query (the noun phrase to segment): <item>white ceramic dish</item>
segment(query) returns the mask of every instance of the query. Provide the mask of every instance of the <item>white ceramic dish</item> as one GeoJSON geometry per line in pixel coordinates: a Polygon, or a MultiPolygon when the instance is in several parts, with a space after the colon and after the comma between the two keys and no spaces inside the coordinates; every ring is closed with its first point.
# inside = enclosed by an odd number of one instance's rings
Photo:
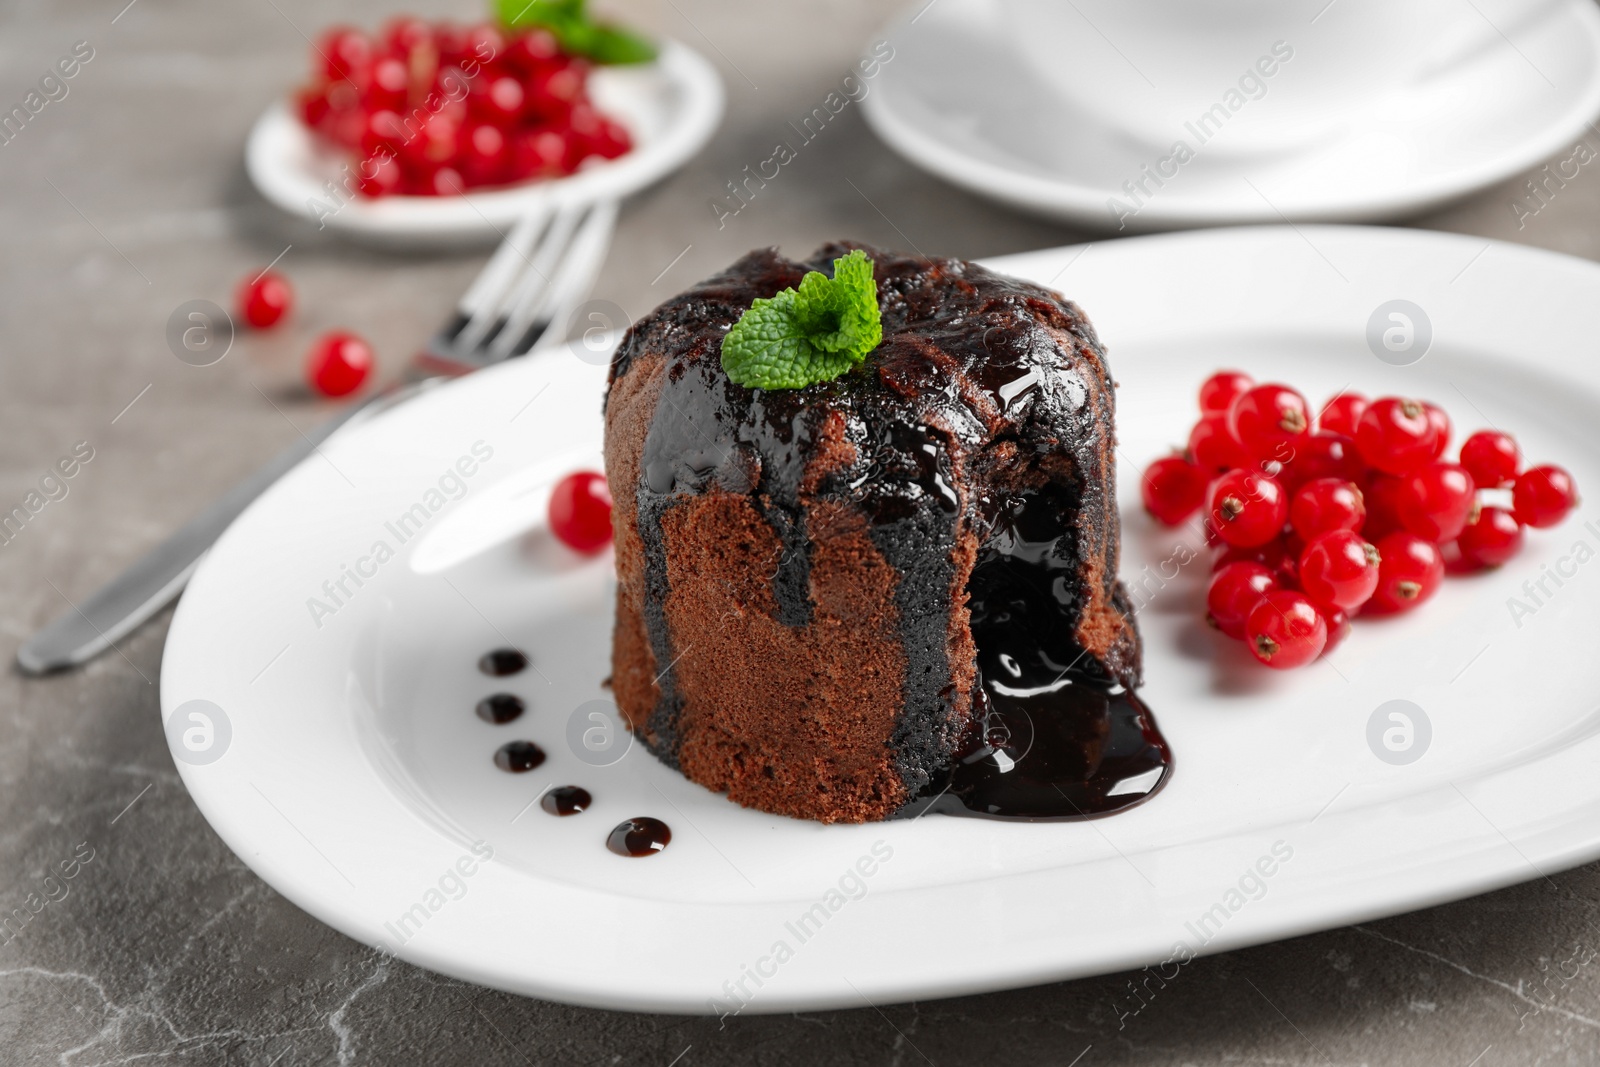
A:
{"type": "Polygon", "coordinates": [[[345,154],[320,142],[280,100],[267,109],[252,129],[246,148],[246,170],[262,196],[283,210],[367,242],[399,248],[458,246],[498,242],[511,225],[540,201],[552,197],[577,202],[626,197],[663,178],[698,152],[715,132],[724,108],[724,90],[715,69],[698,52],[670,39],[661,43],[659,59],[647,65],[597,68],[590,77],[590,92],[598,107],[625,124],[634,140],[634,149],[617,159],[589,164],[572,176],[446,197],[393,196],[374,200],[330,197],[324,184],[339,178],[345,154]]]}
{"type": "MultiPolygon", "coordinates": [[[[863,104],[867,120],[884,141],[908,160],[959,187],[1020,209],[1102,230],[1128,233],[1183,226],[1286,221],[1366,221],[1411,215],[1496,183],[1558,155],[1566,159],[1600,108],[1600,12],[1590,0],[1571,0],[1470,61],[1364,109],[1343,135],[1307,144],[1286,131],[1285,142],[1297,145],[1279,154],[1242,156],[1206,146],[1182,127],[1172,130],[1195,150],[1188,163],[1167,162],[1169,145],[1152,145],[1121,130],[1116,114],[1087,115],[1032,70],[1001,0],[942,0],[913,4],[883,34],[897,50],[863,104]],[[1171,172],[1159,186],[1144,173],[1147,166],[1171,172]],[[1131,182],[1145,186],[1137,199],[1124,185],[1131,182]]],[[[1277,78],[1293,77],[1293,65],[1285,63],[1277,78]]],[[[1215,135],[1222,146],[1227,126],[1215,135]]]]}
{"type": "Polygon", "coordinates": [[[1600,623],[1600,564],[1573,564],[1574,542],[1600,545],[1595,508],[1531,538],[1522,556],[1498,573],[1454,580],[1416,616],[1362,624],[1332,658],[1302,672],[1267,673],[1199,624],[1200,562],[1148,593],[1177,542],[1138,509],[1137,469],[1186,433],[1197,383],[1219,364],[1290,380],[1318,397],[1343,388],[1421,394],[1445,404],[1464,432],[1490,421],[1518,434],[1530,458],[1564,463],[1582,486],[1600,485],[1600,366],[1584,358],[1600,325],[1600,267],[1577,259],[1464,237],[1379,229],[1304,227],[1202,232],[1040,252],[996,261],[996,267],[1061,289],[1083,304],[1109,344],[1118,381],[1124,579],[1145,590],[1146,696],[1177,756],[1171,784],[1143,806],[1090,823],[1012,824],[937,816],[875,825],[826,827],[743,810],[681,778],[636,747],[612,766],[588,766],[569,743],[609,672],[611,562],[571,556],[543,529],[544,491],[561,473],[599,463],[603,369],[582,347],[480,372],[341,434],[259,500],[220,541],[189,585],[171,627],[160,686],[169,729],[189,701],[213,701],[232,727],[221,757],[199,766],[177,745],[184,781],[212,826],[246,863],[295,903],[346,934],[443,973],[532,996],[625,1009],[704,1012],[743,981],[754,1013],[957,995],[1104,972],[1276,939],[1460,898],[1600,857],[1599,662],[1588,647],[1600,623]],[[1410,368],[1380,363],[1363,340],[1373,310],[1395,297],[1415,301],[1432,320],[1432,350],[1410,368]],[[1380,761],[1366,740],[1373,711],[1395,698],[1416,702],[1431,722],[1432,744],[1409,766],[1380,761]],[[661,855],[627,860],[604,849],[610,827],[639,814],[663,818],[675,836],[661,855]],[[538,670],[496,681],[474,669],[480,653],[509,643],[528,649],[538,670]],[[1513,621],[1507,602],[1550,568],[1572,575],[1532,616],[1513,621]],[[497,771],[491,755],[514,737],[543,745],[549,762],[522,776],[497,771]],[[595,806],[577,817],[553,818],[533,802],[547,785],[585,786],[595,806]],[[473,704],[498,688],[526,697],[531,711],[510,726],[480,722],[473,704]],[[393,524],[419,504],[426,519],[402,546],[393,524]],[[828,914],[802,943],[795,924],[819,902],[828,914]],[[349,567],[366,577],[329,596],[349,567]],[[397,553],[380,565],[372,554],[381,540],[397,553]]]}

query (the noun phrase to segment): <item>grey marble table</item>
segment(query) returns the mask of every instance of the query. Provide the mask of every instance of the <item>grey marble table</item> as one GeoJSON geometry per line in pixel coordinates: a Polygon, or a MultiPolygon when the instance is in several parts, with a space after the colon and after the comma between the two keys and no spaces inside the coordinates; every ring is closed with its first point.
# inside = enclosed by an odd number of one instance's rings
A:
{"type": "MultiPolygon", "coordinates": [[[[800,1015],[717,1020],[607,1013],[505,996],[385,959],[301,913],[251,873],[210,830],[178,780],[158,722],[157,688],[166,614],[79,673],[40,680],[0,673],[0,915],[24,906],[63,861],[77,866],[18,935],[0,935],[0,1061],[9,1064],[679,1064],[1378,1064],[1457,1065],[1600,1062],[1600,967],[1549,980],[1596,950],[1600,866],[1584,867],[1457,904],[1198,961],[1120,1028],[1115,1008],[1128,974],[962,999],[800,1015]]],[[[94,457],[0,554],[0,655],[131,560],[325,412],[294,388],[301,350],[314,329],[343,324],[368,334],[390,370],[449,308],[481,261],[475,254],[401,257],[360,250],[281,217],[251,191],[241,170],[242,137],[258,111],[303,70],[306,33],[335,17],[370,26],[386,14],[374,0],[203,3],[198,0],[22,0],[0,9],[0,101],[7,109],[78,40],[95,52],[69,87],[0,152],[0,507],[10,509],[58,458],[87,441],[94,457]],[[291,330],[242,340],[222,363],[200,370],[173,359],[162,334],[170,310],[196,296],[226,302],[232,283],[287,247],[303,310],[291,330]]],[[[756,245],[777,244],[799,253],[837,235],[965,257],[1066,244],[1084,235],[997,209],[924,176],[881,149],[851,107],[736,216],[719,221],[709,204],[843,77],[858,47],[892,9],[884,0],[633,0],[618,11],[692,43],[718,62],[730,92],[729,119],[710,147],[685,170],[626,205],[612,258],[595,294],[635,313],[756,245]]],[[[1514,211],[1526,175],[1412,225],[1492,236],[1600,258],[1600,181],[1586,169],[1531,218],[1514,211]]],[[[924,952],[976,951],[977,929],[932,930],[924,952]]],[[[471,17],[472,3],[417,2],[422,13],[471,17]]]]}

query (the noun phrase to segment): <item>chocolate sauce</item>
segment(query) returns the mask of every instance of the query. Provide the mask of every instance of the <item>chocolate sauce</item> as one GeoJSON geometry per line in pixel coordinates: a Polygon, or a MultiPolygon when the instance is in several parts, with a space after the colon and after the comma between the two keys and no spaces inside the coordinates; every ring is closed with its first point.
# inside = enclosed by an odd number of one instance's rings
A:
{"type": "Polygon", "coordinates": [[[498,677],[513,675],[525,669],[529,664],[528,658],[522,651],[512,648],[502,648],[484,654],[478,661],[479,670],[488,675],[498,677]]]}
{"type": "Polygon", "coordinates": [[[540,804],[543,810],[551,815],[566,816],[583,812],[592,804],[592,795],[580,786],[562,786],[549,790],[541,799],[540,804]]]}
{"type": "Polygon", "coordinates": [[[1068,577],[1078,570],[1065,520],[1075,513],[1069,489],[1050,485],[1038,491],[1004,495],[996,499],[993,525],[968,585],[972,632],[977,645],[980,688],[974,700],[976,724],[953,766],[906,813],[939,812],[1027,820],[1067,819],[1112,813],[1148,798],[1166,782],[1173,766],[1170,751],[1147,709],[1134,693],[1118,684],[1072,640],[1074,604],[1068,577]]]}
{"type": "Polygon", "coordinates": [[[518,697],[512,694],[498,693],[480,700],[476,706],[476,715],[485,721],[496,725],[509,723],[520,717],[525,710],[525,703],[518,697]]]}
{"type": "Polygon", "coordinates": [[[651,817],[637,817],[619,824],[608,835],[606,843],[609,850],[621,856],[640,857],[655,854],[665,849],[671,839],[671,830],[665,823],[651,817]]]}
{"type": "Polygon", "coordinates": [[[495,753],[494,760],[496,766],[505,771],[516,773],[526,772],[539,766],[546,760],[546,754],[542,749],[531,741],[520,740],[510,742],[504,745],[495,753]]]}

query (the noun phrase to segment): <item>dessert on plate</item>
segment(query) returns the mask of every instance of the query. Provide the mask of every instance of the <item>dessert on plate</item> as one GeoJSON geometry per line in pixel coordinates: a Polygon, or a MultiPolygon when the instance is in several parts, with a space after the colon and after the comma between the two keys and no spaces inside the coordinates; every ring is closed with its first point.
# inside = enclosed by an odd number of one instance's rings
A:
{"type": "Polygon", "coordinates": [[[1053,292],[964,262],[833,244],[803,263],[761,250],[665,303],[629,330],[613,360],[606,403],[605,460],[614,509],[618,586],[612,686],[622,716],[651,751],[691,779],[751,808],[826,822],[861,822],[932,810],[1020,818],[1076,817],[1118,809],[1152,794],[1170,773],[1168,749],[1133,691],[1140,681],[1141,647],[1130,604],[1117,579],[1119,527],[1114,488],[1114,388],[1104,350],[1082,310],[1053,292]]]}

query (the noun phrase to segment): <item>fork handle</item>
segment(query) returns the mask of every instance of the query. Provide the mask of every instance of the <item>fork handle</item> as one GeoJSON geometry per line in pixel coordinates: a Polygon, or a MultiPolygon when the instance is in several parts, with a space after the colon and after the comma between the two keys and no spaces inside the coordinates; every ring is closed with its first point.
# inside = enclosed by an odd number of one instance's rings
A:
{"type": "Polygon", "coordinates": [[[18,648],[16,659],[23,673],[36,675],[80,665],[114,644],[178,596],[205,553],[245,508],[352,418],[369,407],[371,402],[353,405],[301,437],[83,602],[74,605],[18,648]]]}

